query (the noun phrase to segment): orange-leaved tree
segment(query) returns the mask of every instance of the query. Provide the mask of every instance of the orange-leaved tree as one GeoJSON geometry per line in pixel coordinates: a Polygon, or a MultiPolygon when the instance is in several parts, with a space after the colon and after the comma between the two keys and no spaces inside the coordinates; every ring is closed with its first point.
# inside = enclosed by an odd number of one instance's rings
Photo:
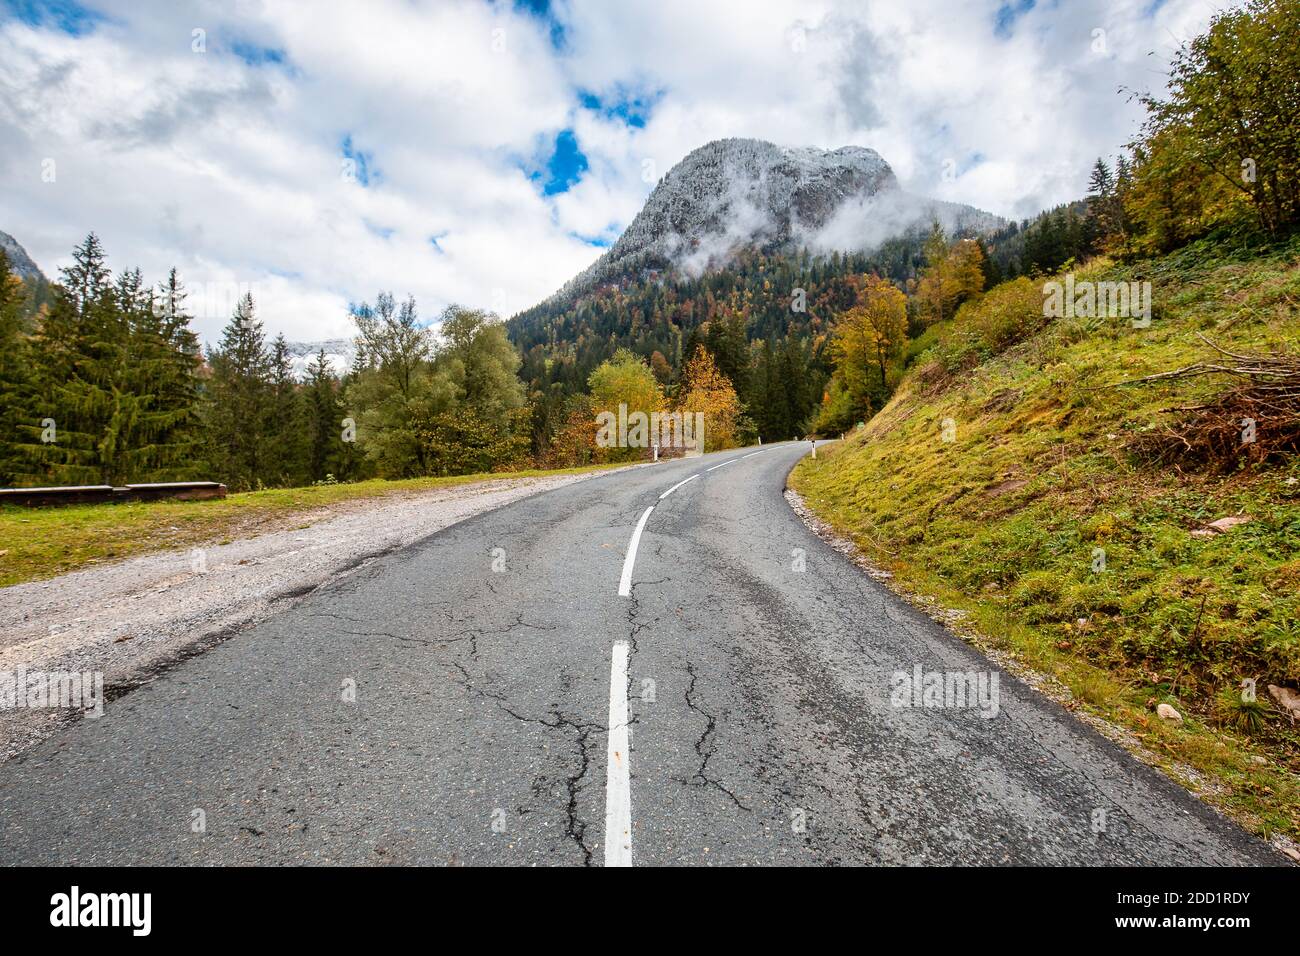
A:
{"type": "Polygon", "coordinates": [[[711,451],[735,446],[741,417],[743,410],[731,381],[719,369],[711,353],[701,346],[696,351],[683,370],[674,410],[687,414],[703,413],[705,424],[705,451],[711,451]]]}
{"type": "Polygon", "coordinates": [[[921,321],[926,325],[952,318],[959,305],[977,296],[983,291],[985,279],[983,271],[984,255],[978,242],[967,239],[958,241],[949,246],[941,230],[936,226],[924,248],[927,265],[922,271],[917,287],[916,294],[921,321]]]}

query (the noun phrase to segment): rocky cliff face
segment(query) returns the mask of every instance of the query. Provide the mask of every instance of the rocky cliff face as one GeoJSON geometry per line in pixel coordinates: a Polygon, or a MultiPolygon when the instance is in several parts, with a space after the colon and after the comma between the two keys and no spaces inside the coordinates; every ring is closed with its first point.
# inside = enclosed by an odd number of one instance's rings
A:
{"type": "Polygon", "coordinates": [[[677,269],[691,275],[723,266],[741,249],[754,247],[791,251],[801,247],[817,252],[868,250],[891,237],[938,219],[950,232],[983,232],[1000,226],[1003,220],[974,208],[924,199],[904,192],[887,162],[872,149],[852,145],[829,151],[810,147],[788,148],[753,139],[725,139],[708,143],[689,154],[663,177],[636,218],[609,251],[561,290],[559,297],[576,296],[600,284],[650,269],[677,269]]]}
{"type": "Polygon", "coordinates": [[[23,248],[13,237],[6,233],[0,231],[0,248],[8,258],[11,269],[22,278],[38,278],[42,276],[41,271],[23,248]]]}

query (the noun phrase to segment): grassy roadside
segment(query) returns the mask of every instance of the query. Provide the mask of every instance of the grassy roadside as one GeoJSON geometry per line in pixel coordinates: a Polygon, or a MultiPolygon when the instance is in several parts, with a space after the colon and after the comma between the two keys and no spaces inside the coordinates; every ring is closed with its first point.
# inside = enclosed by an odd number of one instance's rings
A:
{"type": "Polygon", "coordinates": [[[335,504],[463,485],[475,482],[575,474],[622,466],[606,465],[553,470],[537,470],[391,481],[383,480],[248,492],[217,500],[102,504],[46,508],[0,507],[0,587],[51,577],[95,564],[178,547],[249,537],[281,526],[301,515],[305,526],[317,519],[309,513],[335,504]]]}
{"type": "Polygon", "coordinates": [[[1144,436],[1169,419],[1169,409],[1203,402],[1224,383],[1194,378],[1113,389],[1114,383],[1182,366],[1207,356],[1197,331],[1229,349],[1300,351],[1300,260],[1293,249],[1237,259],[1200,248],[1127,270],[1103,263],[1076,272],[1078,278],[1138,278],[1152,281],[1157,310],[1152,328],[1138,330],[1119,320],[1086,323],[1058,320],[1002,349],[972,350],[948,376],[924,355],[891,401],[860,433],[797,467],[790,482],[819,517],[854,542],[868,561],[890,572],[899,592],[965,613],[959,629],[969,639],[1067,687],[1067,705],[1118,727],[1144,756],[1261,835],[1300,838],[1300,733],[1268,698],[1265,685],[1300,686],[1300,463],[1293,457],[1220,474],[1151,464],[1135,451],[1144,436]],[[1250,519],[1222,534],[1206,533],[1206,524],[1231,515],[1250,519]],[[1260,707],[1243,705],[1239,683],[1257,678],[1260,707]],[[1185,719],[1179,724],[1156,716],[1159,703],[1172,704],[1185,719]]]}

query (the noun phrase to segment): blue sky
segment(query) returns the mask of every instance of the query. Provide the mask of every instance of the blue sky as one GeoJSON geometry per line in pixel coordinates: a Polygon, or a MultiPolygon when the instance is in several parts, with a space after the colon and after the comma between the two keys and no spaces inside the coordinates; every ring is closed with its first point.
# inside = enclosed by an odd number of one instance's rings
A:
{"type": "Polygon", "coordinates": [[[1116,87],[1151,88],[1178,38],[1194,36],[1214,10],[1209,0],[1003,0],[880,2],[845,0],[654,0],[371,0],[366,4],[277,0],[236,5],[180,0],[0,0],[0,222],[51,275],[87,230],[100,232],[115,269],[138,265],[155,280],[174,264],[194,289],[200,332],[215,339],[237,290],[254,291],[268,328],[301,340],[348,334],[347,302],[371,299],[379,288],[416,296],[426,316],[455,300],[511,313],[547,296],[608,246],[640,208],[655,182],[691,149],[723,136],[750,136],[788,145],[869,145],[888,159],[905,188],[1017,218],[1082,194],[1091,162],[1129,140],[1141,115],[1116,87]]]}
{"type": "Polygon", "coordinates": [[[56,29],[74,36],[88,33],[107,19],[106,14],[71,0],[0,0],[0,10],[29,25],[56,29]]]}

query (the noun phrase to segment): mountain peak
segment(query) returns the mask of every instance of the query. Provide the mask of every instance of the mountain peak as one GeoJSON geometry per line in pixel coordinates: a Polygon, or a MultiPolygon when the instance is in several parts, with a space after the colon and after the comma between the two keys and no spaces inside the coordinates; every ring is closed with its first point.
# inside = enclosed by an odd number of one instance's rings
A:
{"type": "Polygon", "coordinates": [[[648,270],[676,269],[690,276],[725,266],[746,247],[787,251],[802,247],[815,252],[868,251],[884,240],[936,219],[951,231],[984,231],[1002,224],[998,218],[969,207],[932,201],[903,192],[890,165],[873,149],[853,144],[833,149],[782,146],[758,139],[729,138],[711,141],[690,152],[659,181],[640,212],[607,253],[562,288],[556,298],[573,298],[599,285],[648,270]]]}

